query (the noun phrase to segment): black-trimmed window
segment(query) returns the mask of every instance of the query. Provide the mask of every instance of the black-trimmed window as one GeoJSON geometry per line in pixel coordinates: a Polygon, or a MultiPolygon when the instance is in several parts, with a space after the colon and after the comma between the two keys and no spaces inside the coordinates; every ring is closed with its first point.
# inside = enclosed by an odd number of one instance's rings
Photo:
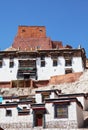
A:
{"type": "Polygon", "coordinates": [[[41,60],[40,58],[41,62],[41,67],[45,67],[45,56],[41,56],[41,60]]]}
{"type": "Polygon", "coordinates": [[[1,59],[0,62],[0,68],[2,68],[3,61],[1,59]]]}
{"type": "Polygon", "coordinates": [[[57,59],[53,59],[53,66],[57,66],[58,64],[58,60],[57,59]]]}
{"type": "Polygon", "coordinates": [[[12,110],[6,110],[6,116],[12,116],[12,110]]]}
{"type": "Polygon", "coordinates": [[[41,67],[45,67],[45,61],[41,61],[41,67]]]}
{"type": "Polygon", "coordinates": [[[66,104],[55,104],[55,113],[54,117],[57,118],[68,118],[68,105],[66,104]]]}
{"type": "Polygon", "coordinates": [[[15,67],[14,66],[14,61],[10,61],[9,66],[11,68],[15,67]]]}
{"type": "Polygon", "coordinates": [[[66,59],[65,62],[65,66],[72,66],[72,59],[66,59]]]}
{"type": "Polygon", "coordinates": [[[72,69],[66,69],[65,71],[65,75],[66,74],[72,73],[72,69]]]}

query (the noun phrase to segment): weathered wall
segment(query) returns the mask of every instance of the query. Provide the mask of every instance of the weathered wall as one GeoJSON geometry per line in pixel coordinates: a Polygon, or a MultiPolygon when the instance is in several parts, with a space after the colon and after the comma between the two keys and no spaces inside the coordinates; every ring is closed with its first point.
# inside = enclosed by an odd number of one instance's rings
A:
{"type": "Polygon", "coordinates": [[[43,37],[42,38],[46,37],[46,28],[43,26],[20,26],[19,25],[18,30],[17,36],[20,37],[24,37],[22,38],[28,37],[35,38],[35,37],[39,38],[43,37]]]}
{"type": "Polygon", "coordinates": [[[51,77],[50,82],[50,84],[56,84],[69,83],[77,81],[79,78],[83,73],[81,72],[77,73],[73,73],[59,76],[55,76],[51,77]]]}

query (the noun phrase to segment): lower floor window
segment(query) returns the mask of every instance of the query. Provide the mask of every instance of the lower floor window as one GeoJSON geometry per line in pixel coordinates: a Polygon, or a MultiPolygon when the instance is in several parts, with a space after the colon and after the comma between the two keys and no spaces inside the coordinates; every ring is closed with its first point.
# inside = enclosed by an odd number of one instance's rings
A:
{"type": "Polygon", "coordinates": [[[12,116],[12,111],[10,110],[6,110],[6,116],[12,116]]]}
{"type": "Polygon", "coordinates": [[[65,75],[66,74],[72,73],[72,69],[66,69],[65,71],[65,75]]]}
{"type": "Polygon", "coordinates": [[[58,105],[60,104],[55,104],[55,118],[68,118],[68,105],[60,105],[62,104],[58,105]]]}

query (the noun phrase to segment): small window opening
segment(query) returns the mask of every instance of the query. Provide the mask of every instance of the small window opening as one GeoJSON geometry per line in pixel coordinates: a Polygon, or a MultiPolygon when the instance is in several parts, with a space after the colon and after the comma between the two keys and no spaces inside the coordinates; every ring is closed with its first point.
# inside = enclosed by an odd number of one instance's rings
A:
{"type": "Polygon", "coordinates": [[[6,116],[12,116],[12,111],[10,110],[6,110],[6,116]]]}
{"type": "Polygon", "coordinates": [[[23,29],[22,32],[25,32],[25,29],[23,29]]]}

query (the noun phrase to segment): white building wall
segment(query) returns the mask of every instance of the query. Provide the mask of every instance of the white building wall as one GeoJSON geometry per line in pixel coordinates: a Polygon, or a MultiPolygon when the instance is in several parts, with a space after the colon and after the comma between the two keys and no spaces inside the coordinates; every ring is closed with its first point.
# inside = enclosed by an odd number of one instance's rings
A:
{"type": "Polygon", "coordinates": [[[49,80],[51,76],[61,75],[65,74],[65,69],[72,69],[73,73],[76,72],[82,72],[84,69],[82,63],[82,58],[80,57],[73,57],[72,60],[72,65],[70,66],[65,66],[65,61],[64,57],[58,57],[58,65],[57,66],[53,66],[53,59],[52,61],[51,57],[46,57],[45,60],[45,67],[41,67],[41,63],[40,58],[36,59],[38,60],[37,63],[37,70],[38,80],[49,80]]]}
{"type": "MultiPolygon", "coordinates": [[[[59,58],[58,56],[58,64],[57,66],[53,66],[53,59],[52,61],[51,57],[45,57],[45,67],[41,67],[41,62],[40,58],[37,58],[36,63],[37,71],[37,75],[38,79],[36,80],[49,80],[51,76],[61,75],[65,74],[65,69],[68,68],[72,68],[73,72],[82,72],[84,69],[82,65],[82,58],[80,57],[73,57],[72,62],[72,66],[65,66],[65,61],[64,57],[60,56],[59,58]]],[[[3,61],[3,65],[0,69],[0,75],[1,73],[0,80],[2,82],[7,82],[13,80],[17,80],[17,76],[18,64],[18,59],[16,58],[13,59],[14,63],[14,67],[13,68],[9,68],[10,59],[6,58],[4,58],[3,61]]]]}
{"type": "Polygon", "coordinates": [[[76,113],[77,115],[76,110],[76,102],[71,102],[69,106],[68,107],[68,119],[69,121],[73,120],[77,121],[77,117],[76,113]]]}
{"type": "Polygon", "coordinates": [[[2,67],[0,69],[0,73],[1,77],[0,75],[0,81],[3,82],[7,82],[12,80],[16,80],[17,78],[18,62],[18,59],[13,59],[14,63],[14,67],[10,68],[9,66],[10,60],[9,59],[5,59],[4,57],[2,67]]]}
{"type": "Polygon", "coordinates": [[[81,103],[83,107],[83,110],[87,110],[88,106],[88,102],[87,101],[84,97],[85,96],[80,96],[82,97],[77,97],[77,98],[81,103]]]}
{"type": "Polygon", "coordinates": [[[0,108],[0,124],[3,124],[1,123],[6,124],[7,124],[11,123],[9,124],[13,123],[11,124],[16,123],[23,123],[21,122],[26,123],[33,123],[33,115],[31,111],[30,110],[30,114],[28,115],[20,115],[22,116],[18,115],[18,111],[17,108],[0,108]],[[6,116],[6,109],[9,110],[9,109],[12,110],[12,116],[6,116]]]}
{"type": "Polygon", "coordinates": [[[80,57],[73,57],[72,64],[73,73],[74,72],[82,72],[84,69],[82,63],[82,58],[80,57]]]}
{"type": "Polygon", "coordinates": [[[36,103],[42,103],[42,94],[40,93],[36,93],[35,95],[35,99],[36,103]]]}
{"type": "Polygon", "coordinates": [[[78,128],[79,126],[79,128],[83,126],[84,120],[82,108],[80,106],[76,105],[77,118],[78,128]]]}
{"type": "Polygon", "coordinates": [[[59,97],[54,93],[56,92],[51,92],[50,97],[50,99],[57,98],[59,97]]]}
{"type": "Polygon", "coordinates": [[[69,105],[68,106],[68,118],[59,118],[61,119],[57,118],[54,118],[54,107],[53,103],[46,103],[45,107],[46,107],[48,114],[44,115],[46,116],[46,121],[52,121],[50,120],[57,121],[72,121],[70,120],[74,121],[73,120],[77,121],[77,117],[76,113],[77,115],[76,110],[76,104],[77,103],[73,102],[69,105]]]}

